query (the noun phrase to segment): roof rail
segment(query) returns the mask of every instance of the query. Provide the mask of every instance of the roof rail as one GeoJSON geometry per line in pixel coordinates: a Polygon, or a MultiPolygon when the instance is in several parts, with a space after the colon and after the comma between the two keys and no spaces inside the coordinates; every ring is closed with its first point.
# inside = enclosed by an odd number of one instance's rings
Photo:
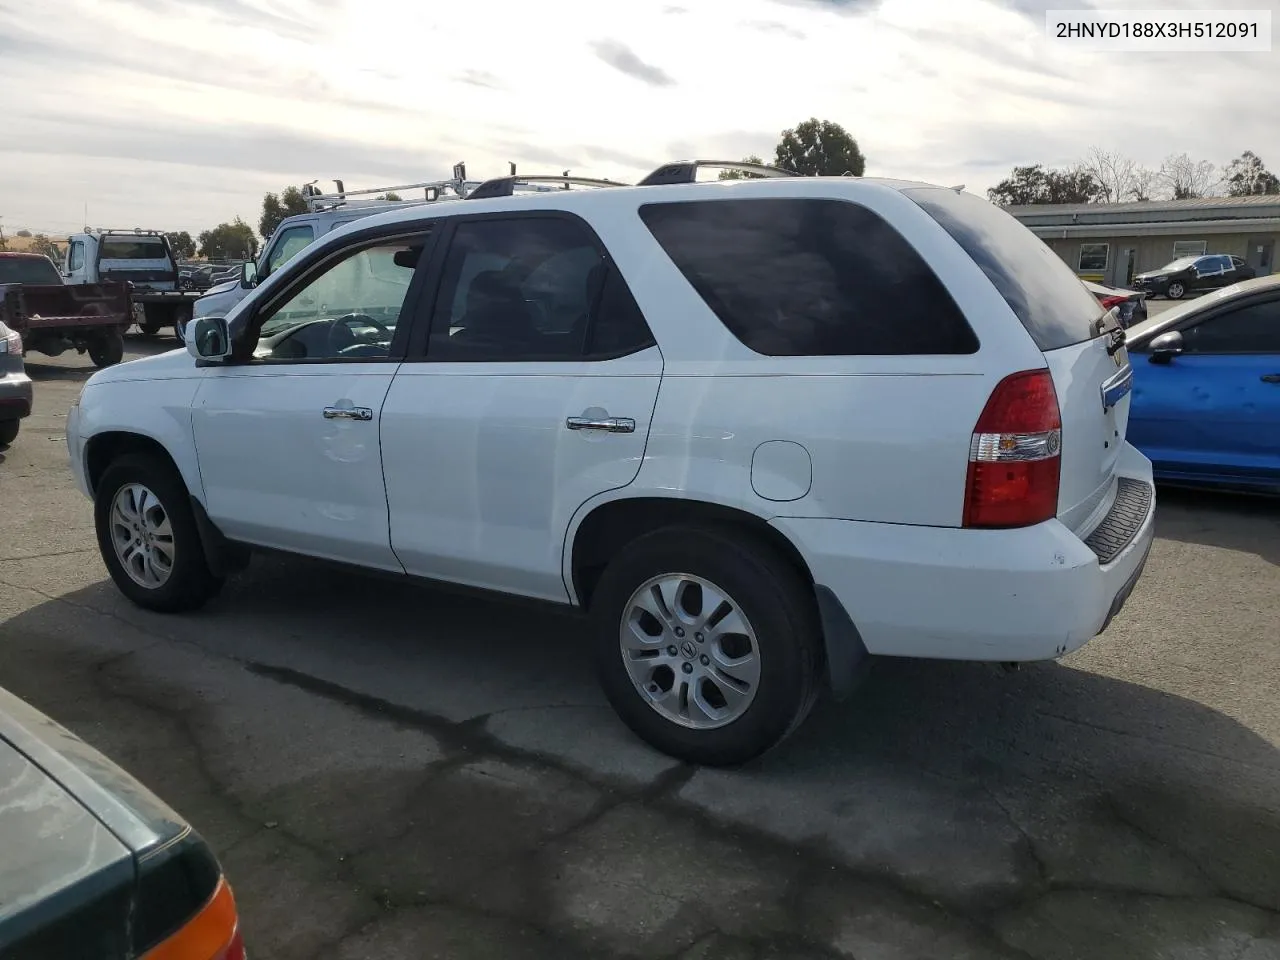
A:
{"type": "Polygon", "coordinates": [[[732,170],[767,178],[796,177],[796,173],[771,165],[741,161],[689,160],[669,163],[655,170],[639,182],[640,186],[694,183],[696,179],[698,169],[705,167],[732,170]]]}
{"type": "Polygon", "coordinates": [[[480,199],[513,196],[519,185],[530,185],[558,183],[563,185],[563,189],[570,189],[572,185],[598,187],[628,186],[625,183],[604,179],[571,176],[566,172],[560,175],[512,175],[486,180],[467,194],[467,199],[480,199]]]}
{"type": "Polygon", "coordinates": [[[406,202],[431,202],[445,198],[446,191],[450,191],[458,198],[465,196],[466,176],[465,163],[459,163],[454,166],[452,178],[347,191],[343,180],[334,179],[335,191],[328,195],[315,186],[318,180],[302,185],[301,192],[309,212],[337,209],[344,206],[406,202]],[[409,198],[399,201],[383,199],[384,194],[406,192],[414,190],[423,190],[422,198],[409,198]]]}

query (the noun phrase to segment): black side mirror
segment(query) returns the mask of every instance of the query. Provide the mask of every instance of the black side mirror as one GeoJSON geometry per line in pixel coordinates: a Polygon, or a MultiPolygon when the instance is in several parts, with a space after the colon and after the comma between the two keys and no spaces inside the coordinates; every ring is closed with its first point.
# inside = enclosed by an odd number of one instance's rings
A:
{"type": "Polygon", "coordinates": [[[1183,335],[1177,331],[1170,331],[1155,337],[1150,343],[1150,363],[1167,364],[1172,362],[1173,358],[1182,353],[1184,348],[1183,335]]]}

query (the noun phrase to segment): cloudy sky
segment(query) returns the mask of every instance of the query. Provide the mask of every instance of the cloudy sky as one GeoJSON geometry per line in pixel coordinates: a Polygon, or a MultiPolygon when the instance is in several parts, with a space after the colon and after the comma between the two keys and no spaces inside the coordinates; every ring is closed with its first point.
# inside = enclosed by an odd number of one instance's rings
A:
{"type": "MultiPolygon", "coordinates": [[[[1152,166],[1174,151],[1223,163],[1249,148],[1280,169],[1280,54],[1095,54],[1072,50],[1045,38],[1044,9],[1085,5],[1064,0],[560,0],[546,3],[480,0],[0,0],[0,225],[65,233],[89,224],[199,230],[239,214],[256,225],[263,191],[339,176],[352,188],[442,177],[461,159],[471,176],[500,175],[511,160],[523,169],[634,179],[667,159],[770,155],[781,130],[811,116],[838,121],[855,135],[868,161],[866,174],[916,178],[983,191],[1021,163],[1068,164],[1096,145],[1121,150],[1152,166]]],[[[1094,7],[1195,7],[1193,3],[1093,0],[1094,7]]],[[[1276,10],[1280,0],[1248,0],[1231,6],[1276,10]]]]}

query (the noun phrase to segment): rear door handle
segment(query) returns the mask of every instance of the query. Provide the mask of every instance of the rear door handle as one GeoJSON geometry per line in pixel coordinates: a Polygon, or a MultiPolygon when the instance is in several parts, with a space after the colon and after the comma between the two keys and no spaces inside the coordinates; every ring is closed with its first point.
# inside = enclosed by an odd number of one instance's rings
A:
{"type": "Polygon", "coordinates": [[[1268,383],[1280,383],[1280,372],[1275,374],[1268,374],[1260,376],[1262,381],[1268,383]]]}
{"type": "Polygon", "coordinates": [[[324,419],[341,419],[357,421],[370,421],[374,418],[372,409],[367,407],[345,406],[329,406],[324,408],[323,413],[324,419]]]}
{"type": "Polygon", "coordinates": [[[567,417],[566,422],[567,428],[571,430],[593,430],[614,433],[633,433],[635,429],[635,420],[630,418],[605,418],[567,417]]]}

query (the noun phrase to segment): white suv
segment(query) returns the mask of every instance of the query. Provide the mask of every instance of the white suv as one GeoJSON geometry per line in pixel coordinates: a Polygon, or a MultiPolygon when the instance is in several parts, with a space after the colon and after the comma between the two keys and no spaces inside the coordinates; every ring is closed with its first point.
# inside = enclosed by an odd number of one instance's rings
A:
{"type": "Polygon", "coordinates": [[[664,167],[639,186],[565,190],[408,208],[364,219],[314,242],[225,317],[195,320],[185,349],[95,373],[67,422],[71,464],[82,491],[93,499],[101,553],[118,587],[137,604],[166,612],[200,607],[256,546],[580,607],[590,612],[599,677],[614,707],[634,732],[663,751],[698,763],[739,763],[773,746],[801,723],[823,686],[845,695],[871,654],[1007,662],[1058,658],[1098,635],[1134,588],[1152,541],[1154,498],[1150,463],[1125,441],[1130,375],[1123,332],[1044,243],[994,205],[954,190],[913,183],[849,178],[780,178],[698,183],[694,163],[664,167]]]}

